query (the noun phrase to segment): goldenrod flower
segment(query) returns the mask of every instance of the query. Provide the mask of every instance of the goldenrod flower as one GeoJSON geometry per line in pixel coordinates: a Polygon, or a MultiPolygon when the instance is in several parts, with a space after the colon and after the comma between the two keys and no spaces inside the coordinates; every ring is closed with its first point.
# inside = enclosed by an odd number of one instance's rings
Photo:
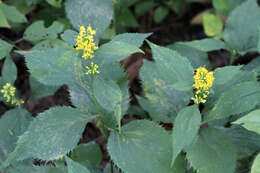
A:
{"type": "Polygon", "coordinates": [[[90,64],[90,66],[86,66],[87,72],[86,71],[87,76],[89,74],[95,75],[93,74],[99,74],[98,67],[98,65],[93,63],[92,61],[90,64]]]}
{"type": "Polygon", "coordinates": [[[195,104],[204,103],[206,102],[206,99],[209,94],[209,90],[212,86],[213,85],[214,77],[213,72],[208,72],[208,70],[207,69],[203,67],[200,67],[196,69],[196,72],[194,76],[194,82],[193,86],[195,90],[195,96],[191,99],[194,100],[195,104]]]}
{"type": "Polygon", "coordinates": [[[19,100],[15,98],[15,91],[16,91],[15,87],[13,87],[10,83],[6,83],[3,87],[2,91],[1,89],[0,91],[3,95],[4,98],[6,98],[6,101],[18,106],[24,103],[24,101],[23,100],[19,100]]]}
{"type": "Polygon", "coordinates": [[[83,51],[83,55],[82,58],[87,59],[92,59],[94,56],[94,51],[95,51],[99,48],[95,45],[94,40],[94,35],[96,34],[96,30],[92,29],[90,25],[89,25],[86,32],[86,28],[83,26],[80,27],[80,32],[76,39],[76,45],[75,49],[77,50],[81,50],[83,51]]]}

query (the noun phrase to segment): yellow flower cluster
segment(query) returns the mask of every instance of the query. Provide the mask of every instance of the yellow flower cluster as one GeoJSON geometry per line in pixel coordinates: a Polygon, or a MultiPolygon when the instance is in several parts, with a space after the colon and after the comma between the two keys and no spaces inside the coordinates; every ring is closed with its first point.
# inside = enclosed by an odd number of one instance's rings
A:
{"type": "Polygon", "coordinates": [[[204,103],[206,102],[206,98],[208,97],[209,93],[209,89],[212,87],[214,79],[214,75],[213,72],[208,72],[208,70],[207,69],[203,67],[200,67],[196,69],[196,72],[194,76],[194,82],[193,87],[195,90],[195,94],[192,100],[194,100],[195,104],[204,103]]]}
{"type": "Polygon", "coordinates": [[[3,88],[0,92],[2,93],[4,98],[6,98],[6,101],[12,103],[10,104],[14,104],[18,106],[24,103],[24,101],[23,100],[19,100],[15,98],[15,91],[16,91],[15,87],[13,87],[10,83],[6,83],[3,87],[3,88]]]}
{"type": "Polygon", "coordinates": [[[90,66],[86,66],[87,72],[86,71],[87,76],[89,74],[95,75],[93,74],[99,74],[98,67],[98,65],[93,63],[92,61],[90,64],[90,66]]]}
{"type": "MultiPolygon", "coordinates": [[[[80,32],[76,39],[76,45],[75,49],[78,50],[82,50],[83,52],[82,58],[86,60],[91,60],[94,56],[94,52],[99,48],[95,45],[94,40],[94,35],[96,34],[96,30],[92,29],[93,28],[89,25],[86,32],[86,28],[83,26],[80,27],[80,32]]],[[[92,75],[99,74],[98,67],[98,65],[93,63],[94,62],[90,62],[90,66],[86,66],[86,73],[87,75],[90,74],[92,75]]]]}
{"type": "Polygon", "coordinates": [[[76,39],[76,45],[75,49],[78,50],[82,50],[83,52],[83,56],[81,56],[85,59],[92,59],[94,56],[94,51],[95,51],[99,48],[95,45],[94,41],[94,37],[93,37],[96,33],[96,31],[92,29],[90,25],[89,25],[86,32],[86,28],[83,26],[80,27],[80,32],[76,39]]]}

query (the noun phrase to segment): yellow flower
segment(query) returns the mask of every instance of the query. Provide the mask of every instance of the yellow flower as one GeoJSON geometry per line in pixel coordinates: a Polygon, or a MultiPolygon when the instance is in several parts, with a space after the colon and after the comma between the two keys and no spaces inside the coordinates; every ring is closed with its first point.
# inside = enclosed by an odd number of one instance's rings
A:
{"type": "Polygon", "coordinates": [[[87,69],[86,73],[87,75],[90,74],[94,75],[95,74],[99,74],[98,67],[98,65],[93,63],[92,61],[90,64],[90,66],[86,66],[86,71],[87,69]]]}
{"type": "Polygon", "coordinates": [[[6,101],[12,103],[10,104],[14,104],[18,106],[21,104],[25,103],[24,102],[23,100],[19,100],[15,98],[15,91],[16,91],[15,87],[13,87],[10,83],[6,83],[0,91],[3,95],[4,98],[6,98],[6,101]]]}
{"type": "Polygon", "coordinates": [[[76,39],[76,45],[75,49],[78,50],[82,50],[83,52],[83,54],[82,58],[87,59],[92,59],[94,56],[94,50],[95,52],[98,48],[94,42],[94,35],[96,34],[96,30],[92,29],[93,28],[89,25],[86,32],[86,28],[83,26],[80,27],[80,32],[76,39]]]}
{"type": "Polygon", "coordinates": [[[214,75],[213,72],[208,72],[208,70],[204,67],[200,67],[196,69],[196,72],[194,76],[194,82],[193,86],[195,90],[195,96],[191,99],[194,100],[195,104],[204,103],[207,101],[205,99],[208,97],[209,93],[209,89],[212,87],[214,79],[214,75]]]}

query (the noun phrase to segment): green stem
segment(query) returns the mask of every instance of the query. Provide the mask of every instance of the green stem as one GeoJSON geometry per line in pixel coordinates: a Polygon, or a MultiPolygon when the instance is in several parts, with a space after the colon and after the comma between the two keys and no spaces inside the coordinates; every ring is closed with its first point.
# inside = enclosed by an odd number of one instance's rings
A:
{"type": "Polygon", "coordinates": [[[114,173],[113,167],[113,163],[114,162],[110,161],[111,171],[111,173],[114,173]]]}
{"type": "Polygon", "coordinates": [[[102,127],[100,123],[101,121],[103,126],[104,125],[108,130],[112,130],[115,131],[116,129],[111,128],[107,125],[106,124],[104,120],[103,119],[100,109],[98,105],[97,100],[94,94],[93,81],[94,83],[95,75],[93,74],[91,74],[91,94],[96,108],[98,115],[99,120],[97,124],[97,125],[101,132],[104,137],[107,138],[108,136],[107,134],[102,127]]]}

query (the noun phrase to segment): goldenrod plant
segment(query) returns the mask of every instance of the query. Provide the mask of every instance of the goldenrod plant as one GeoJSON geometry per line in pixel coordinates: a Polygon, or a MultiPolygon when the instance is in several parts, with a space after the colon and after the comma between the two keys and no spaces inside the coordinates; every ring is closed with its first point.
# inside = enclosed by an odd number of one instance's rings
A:
{"type": "Polygon", "coordinates": [[[1,112],[5,112],[0,117],[0,173],[119,173],[215,173],[260,172],[260,85],[259,81],[260,71],[260,8],[257,0],[225,1],[212,0],[212,5],[205,5],[214,8],[207,11],[204,23],[205,35],[211,37],[189,41],[179,41],[168,45],[159,43],[161,35],[157,35],[157,30],[161,30],[160,23],[164,23],[174,40],[178,40],[169,28],[176,25],[167,23],[172,21],[178,22],[182,17],[180,12],[186,2],[192,5],[203,2],[191,3],[187,0],[152,1],[146,0],[127,1],[123,0],[18,0],[0,0],[0,29],[0,51],[1,67],[0,90],[1,112]],[[63,106],[59,104],[33,112],[38,102],[57,97],[60,86],[67,88],[68,100],[63,106]],[[146,18],[150,23],[152,33],[132,33],[124,31],[146,31],[142,25],[146,18]],[[230,56],[224,64],[212,63],[224,57],[218,55],[224,52],[230,56]],[[98,137],[86,138],[90,126],[97,131],[98,137]],[[135,81],[140,81],[140,91],[135,94],[135,81]],[[138,74],[133,83],[131,76],[132,68],[138,74]],[[132,66],[128,64],[129,60],[139,60],[132,66]],[[29,93],[23,93],[23,87],[28,85],[29,93]],[[8,37],[13,35],[23,37],[16,40],[8,37]],[[215,28],[215,19],[221,23],[220,27],[215,28]],[[180,14],[176,21],[168,17],[180,14]],[[208,57],[213,54],[218,54],[216,59],[208,57]],[[149,58],[143,58],[146,52],[149,58]],[[20,67],[24,60],[24,67],[20,67]],[[25,78],[30,82],[25,82],[25,78]]]}

